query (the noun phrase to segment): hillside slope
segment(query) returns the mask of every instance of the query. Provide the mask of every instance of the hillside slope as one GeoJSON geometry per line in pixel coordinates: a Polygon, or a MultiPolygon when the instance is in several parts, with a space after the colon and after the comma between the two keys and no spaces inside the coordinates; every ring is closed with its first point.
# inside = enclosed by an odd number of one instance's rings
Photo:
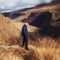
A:
{"type": "MultiPolygon", "coordinates": [[[[41,6],[41,5],[32,8],[23,10],[22,12],[18,10],[18,11],[16,11],[14,12],[14,11],[13,12],[3,13],[3,15],[9,18],[12,20],[20,22],[20,21],[24,21],[25,18],[28,18],[31,25],[35,24],[35,23],[33,23],[36,20],[36,23],[38,21],[38,17],[41,17],[40,15],[41,15],[41,13],[48,12],[52,14],[52,17],[51,17],[53,22],[51,23],[51,25],[55,26],[55,27],[59,27],[60,26],[60,3],[53,4],[52,2],[51,4],[46,4],[46,5],[43,5],[41,6]],[[32,23],[32,24],[31,24],[32,23]]],[[[47,17],[47,19],[50,19],[47,17]]],[[[41,20],[43,20],[41,19],[41,20]]],[[[39,20],[40,21],[40,20],[39,20]]],[[[39,23],[38,24],[39,24],[39,23]]]]}
{"type": "Polygon", "coordinates": [[[56,39],[50,38],[52,37],[44,36],[40,37],[42,36],[38,34],[40,33],[38,32],[39,28],[32,26],[28,25],[29,37],[29,46],[28,44],[29,50],[23,49],[25,48],[20,46],[22,38],[21,34],[21,30],[24,23],[20,22],[15,22],[8,18],[3,16],[4,15],[0,14],[0,60],[60,60],[60,37],[56,39]]]}
{"type": "MultiPolygon", "coordinates": [[[[44,12],[44,11],[52,11],[52,12],[60,10],[60,4],[58,3],[54,5],[53,3],[51,4],[42,5],[42,6],[39,5],[39,6],[37,6],[30,9],[30,8],[28,10],[27,9],[22,12],[18,10],[18,11],[15,11],[16,12],[12,11],[12,12],[3,13],[4,16],[12,18],[11,17],[14,18],[15,17],[15,18],[18,18],[19,16],[25,16],[25,15],[28,15],[32,13],[40,13],[40,12],[44,12]],[[13,15],[14,17],[12,17],[13,15]],[[53,5],[52,4],[53,4],[53,5]],[[15,15],[15,16],[14,16],[15,15]]],[[[24,18],[24,17],[23,18],[24,18]]]]}
{"type": "Polygon", "coordinates": [[[29,46],[29,50],[27,50],[23,48],[18,45],[7,46],[1,45],[0,46],[0,60],[43,60],[41,59],[46,60],[56,60],[54,59],[59,60],[60,60],[60,43],[58,43],[52,39],[46,37],[46,38],[41,39],[39,42],[40,42],[39,46],[37,46],[37,47],[33,45],[29,45],[28,48],[29,46]]]}
{"type": "MultiPolygon", "coordinates": [[[[20,23],[14,22],[0,14],[0,44],[8,45],[17,44],[18,44],[18,38],[20,41],[21,37],[20,39],[21,35],[21,32],[23,24],[23,23],[18,22],[20,23]]],[[[32,26],[28,26],[29,35],[31,32],[32,34],[31,35],[36,33],[33,32],[39,32],[37,30],[39,29],[37,28],[32,26]]]]}

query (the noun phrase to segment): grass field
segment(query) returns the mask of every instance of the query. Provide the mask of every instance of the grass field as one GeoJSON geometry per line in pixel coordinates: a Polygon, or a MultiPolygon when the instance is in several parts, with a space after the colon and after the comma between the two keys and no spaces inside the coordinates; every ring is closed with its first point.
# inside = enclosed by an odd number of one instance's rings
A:
{"type": "Polygon", "coordinates": [[[29,46],[29,50],[25,50],[23,46],[23,48],[18,45],[4,46],[5,45],[0,46],[0,60],[60,60],[60,44],[58,43],[56,43],[58,42],[49,38],[46,37],[39,40],[40,41],[37,46],[33,45],[29,45],[28,48],[29,46]]]}

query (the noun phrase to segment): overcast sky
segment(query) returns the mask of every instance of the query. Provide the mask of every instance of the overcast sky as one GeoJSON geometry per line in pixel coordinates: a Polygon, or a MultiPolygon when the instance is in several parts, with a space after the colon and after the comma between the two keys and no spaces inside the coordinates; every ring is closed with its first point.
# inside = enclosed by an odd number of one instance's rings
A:
{"type": "Polygon", "coordinates": [[[36,6],[36,5],[44,3],[48,3],[52,1],[53,0],[0,0],[0,14],[2,12],[15,10],[26,8],[28,8],[36,6]]]}

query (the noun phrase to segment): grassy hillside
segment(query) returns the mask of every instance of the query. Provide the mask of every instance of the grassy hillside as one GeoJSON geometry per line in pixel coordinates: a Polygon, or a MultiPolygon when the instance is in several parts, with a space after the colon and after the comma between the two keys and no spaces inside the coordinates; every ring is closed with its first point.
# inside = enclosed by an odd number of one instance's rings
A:
{"type": "Polygon", "coordinates": [[[4,14],[0,14],[0,60],[60,60],[60,4],[55,4],[57,5],[50,5],[46,6],[48,5],[35,7],[34,8],[28,9],[22,12],[18,11],[17,12],[9,13],[5,15],[4,14]],[[28,18],[29,20],[30,25],[28,25],[29,36],[29,40],[28,44],[29,50],[27,50],[23,47],[20,46],[22,42],[22,38],[21,33],[22,27],[24,23],[22,22],[24,22],[24,18],[28,18]],[[10,16],[7,16],[8,15],[10,16]],[[31,26],[32,25],[34,26],[31,26]]]}
{"type": "MultiPolygon", "coordinates": [[[[60,25],[60,4],[58,3],[55,4],[51,3],[50,4],[40,5],[37,6],[29,9],[24,9],[26,10],[23,9],[22,13],[20,10],[6,13],[3,13],[3,15],[11,19],[11,20],[19,22],[24,21],[25,18],[29,18],[28,19],[31,25],[36,24],[34,23],[32,22],[36,20],[37,20],[36,23],[38,20],[38,15],[40,18],[41,16],[40,15],[42,14],[40,13],[48,12],[52,14],[52,18],[51,16],[52,19],[50,20],[54,21],[50,24],[53,25],[55,27],[59,27],[60,25]],[[31,24],[32,23],[34,24],[31,24]]],[[[47,19],[49,19],[48,16],[47,19]]],[[[41,20],[42,20],[42,19],[41,18],[41,20]]],[[[38,22],[38,24],[39,24],[39,23],[38,22]]]]}
{"type": "MultiPolygon", "coordinates": [[[[14,22],[0,14],[0,44],[8,45],[17,44],[18,42],[18,38],[20,41],[21,37],[21,33],[22,27],[24,23],[18,22],[20,23],[14,22]]],[[[38,28],[32,26],[28,26],[29,35],[31,33],[36,35],[35,32],[38,32],[38,28]]]]}
{"type": "Polygon", "coordinates": [[[0,59],[3,60],[43,60],[41,59],[46,60],[60,60],[60,43],[56,43],[58,42],[50,38],[46,37],[42,39],[40,39],[39,44],[40,42],[39,46],[35,47],[37,46],[32,45],[32,44],[28,46],[29,48],[29,50],[26,50],[18,45],[6,46],[2,46],[4,45],[0,46],[0,59]]]}
{"type": "Polygon", "coordinates": [[[22,39],[20,33],[21,35],[21,30],[23,23],[18,22],[14,22],[0,14],[0,60],[60,60],[60,39],[59,41],[60,38],[56,39],[50,38],[52,37],[44,36],[46,37],[39,36],[38,32],[38,28],[32,26],[28,26],[29,34],[29,46],[28,44],[29,50],[24,49],[24,47],[20,47],[21,41],[22,39]]]}

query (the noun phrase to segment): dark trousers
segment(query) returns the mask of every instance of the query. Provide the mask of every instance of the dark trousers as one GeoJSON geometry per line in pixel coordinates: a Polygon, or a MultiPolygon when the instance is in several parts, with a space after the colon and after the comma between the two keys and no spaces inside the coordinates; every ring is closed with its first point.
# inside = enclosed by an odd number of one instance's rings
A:
{"type": "Polygon", "coordinates": [[[25,48],[28,48],[28,38],[25,37],[27,36],[23,36],[23,40],[22,45],[23,47],[25,44],[25,48]]]}

